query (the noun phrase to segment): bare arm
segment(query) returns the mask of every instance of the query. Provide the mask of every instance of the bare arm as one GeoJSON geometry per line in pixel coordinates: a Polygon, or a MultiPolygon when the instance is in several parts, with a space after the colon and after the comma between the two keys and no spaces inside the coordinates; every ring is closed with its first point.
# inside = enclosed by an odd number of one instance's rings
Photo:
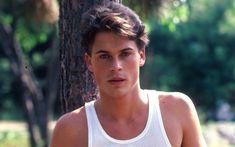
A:
{"type": "Polygon", "coordinates": [[[179,107],[183,108],[182,111],[184,117],[182,119],[183,138],[182,142],[182,146],[185,147],[206,147],[206,144],[204,139],[202,133],[198,116],[194,105],[190,98],[183,94],[182,95],[182,101],[180,105],[182,105],[179,107]]]}
{"type": "Polygon", "coordinates": [[[76,147],[86,147],[87,145],[87,134],[86,121],[85,114],[84,110],[79,110],[76,112],[72,112],[61,117],[58,121],[53,132],[50,147],[76,147]]]}

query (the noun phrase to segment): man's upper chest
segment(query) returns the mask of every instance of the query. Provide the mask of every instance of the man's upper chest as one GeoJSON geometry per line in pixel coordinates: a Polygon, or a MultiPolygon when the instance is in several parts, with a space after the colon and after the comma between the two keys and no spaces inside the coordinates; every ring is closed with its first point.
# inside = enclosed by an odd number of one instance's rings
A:
{"type": "Polygon", "coordinates": [[[116,139],[125,140],[133,138],[137,136],[142,133],[146,126],[148,117],[147,114],[144,114],[144,115],[136,117],[136,118],[123,121],[108,120],[104,118],[99,118],[99,120],[103,130],[110,136],[116,139]]]}

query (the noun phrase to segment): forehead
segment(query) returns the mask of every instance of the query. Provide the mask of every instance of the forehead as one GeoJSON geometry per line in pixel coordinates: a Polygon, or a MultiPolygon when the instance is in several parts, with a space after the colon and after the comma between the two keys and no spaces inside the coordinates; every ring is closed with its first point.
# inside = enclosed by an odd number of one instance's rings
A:
{"type": "Polygon", "coordinates": [[[130,48],[136,50],[137,50],[137,46],[135,42],[135,41],[128,39],[127,37],[121,36],[115,33],[111,32],[100,32],[98,33],[97,33],[94,39],[93,46],[92,44],[91,50],[92,52],[96,52],[98,50],[103,50],[111,52],[114,51],[118,51],[126,48],[130,48]]]}

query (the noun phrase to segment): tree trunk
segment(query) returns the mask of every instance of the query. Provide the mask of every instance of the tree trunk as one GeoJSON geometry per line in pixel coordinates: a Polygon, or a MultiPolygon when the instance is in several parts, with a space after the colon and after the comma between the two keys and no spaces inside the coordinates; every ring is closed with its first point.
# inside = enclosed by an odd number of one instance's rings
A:
{"type": "Polygon", "coordinates": [[[77,108],[83,105],[85,101],[89,101],[96,98],[97,92],[97,88],[94,80],[91,74],[87,69],[85,64],[83,54],[84,56],[84,51],[79,43],[80,37],[79,38],[80,32],[79,26],[81,19],[81,14],[94,4],[102,2],[102,0],[83,0],[79,1],[75,0],[60,0],[60,18],[59,22],[60,34],[60,52],[61,74],[61,84],[60,95],[62,102],[62,109],[64,113],[68,112],[77,108]]]}
{"type": "MultiPolygon", "coordinates": [[[[79,25],[81,20],[81,16],[87,9],[95,4],[96,4],[101,2],[105,0],[79,0],[81,1],[73,0],[60,0],[60,17],[59,21],[60,37],[60,52],[61,74],[61,84],[60,95],[62,102],[62,109],[64,113],[68,112],[77,108],[81,106],[86,102],[96,98],[97,92],[97,87],[93,78],[91,74],[88,70],[85,64],[84,59],[84,51],[81,46],[79,42],[80,38],[80,30],[79,25]]],[[[116,2],[122,2],[117,0],[116,0],[116,2]]]]}
{"type": "Polygon", "coordinates": [[[11,68],[14,74],[19,80],[19,89],[20,87],[22,92],[21,95],[22,101],[23,101],[27,119],[28,125],[28,129],[30,134],[30,138],[31,146],[35,146],[38,142],[38,138],[35,133],[36,128],[35,123],[35,114],[33,100],[32,95],[40,97],[41,94],[37,94],[41,92],[39,91],[38,91],[37,87],[30,77],[29,74],[28,70],[26,70],[26,65],[24,65],[23,59],[23,55],[20,48],[18,43],[17,43],[15,38],[14,31],[12,28],[4,26],[3,24],[0,24],[0,39],[6,41],[2,42],[3,47],[3,51],[4,51],[11,64],[11,68]]]}

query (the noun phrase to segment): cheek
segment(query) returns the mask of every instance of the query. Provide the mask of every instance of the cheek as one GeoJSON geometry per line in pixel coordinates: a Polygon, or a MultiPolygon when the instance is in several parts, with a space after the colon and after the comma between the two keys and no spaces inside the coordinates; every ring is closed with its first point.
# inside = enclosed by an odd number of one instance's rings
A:
{"type": "Polygon", "coordinates": [[[128,71],[133,78],[134,78],[138,77],[139,73],[140,64],[138,59],[133,59],[129,60],[128,64],[125,69],[128,70],[128,71]]]}
{"type": "Polygon", "coordinates": [[[106,69],[104,65],[96,62],[97,63],[93,63],[93,68],[92,66],[93,72],[93,73],[96,79],[98,80],[100,76],[101,78],[103,76],[106,69]]]}
{"type": "Polygon", "coordinates": [[[105,64],[104,63],[95,61],[94,63],[93,61],[93,67],[94,71],[101,71],[105,69],[105,64]]]}
{"type": "Polygon", "coordinates": [[[133,69],[135,68],[139,68],[140,66],[140,58],[136,56],[137,57],[131,58],[129,59],[128,64],[129,62],[128,66],[133,69]]]}
{"type": "Polygon", "coordinates": [[[95,71],[100,69],[101,67],[102,69],[101,63],[94,57],[91,61],[92,65],[92,69],[94,70],[95,73],[95,71]]]}

